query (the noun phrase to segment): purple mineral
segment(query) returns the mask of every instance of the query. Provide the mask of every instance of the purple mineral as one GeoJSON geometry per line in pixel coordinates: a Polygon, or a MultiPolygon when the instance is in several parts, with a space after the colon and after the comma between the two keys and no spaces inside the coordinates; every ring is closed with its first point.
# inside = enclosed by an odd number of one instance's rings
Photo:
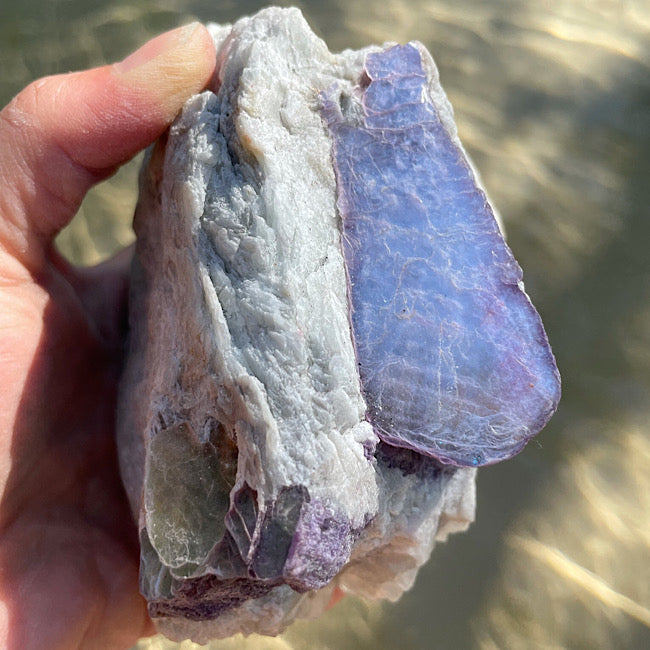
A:
{"type": "Polygon", "coordinates": [[[383,441],[433,456],[446,463],[470,467],[494,463],[515,455],[546,423],[556,409],[560,394],[559,375],[539,316],[522,288],[522,272],[502,236],[484,192],[478,187],[465,155],[443,124],[430,95],[418,47],[410,44],[368,55],[359,87],[363,110],[345,118],[341,111],[336,88],[325,93],[324,115],[332,132],[339,205],[343,223],[343,246],[347,267],[352,330],[363,392],[368,405],[368,418],[383,441]]]}

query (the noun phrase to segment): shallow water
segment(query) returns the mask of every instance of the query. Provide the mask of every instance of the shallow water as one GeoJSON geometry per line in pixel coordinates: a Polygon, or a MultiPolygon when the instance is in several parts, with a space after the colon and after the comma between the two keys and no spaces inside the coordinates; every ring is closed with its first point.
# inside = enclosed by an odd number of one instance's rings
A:
{"type": "MultiPolygon", "coordinates": [[[[526,285],[544,321],[563,376],[563,399],[557,415],[539,437],[515,460],[479,471],[477,520],[468,532],[438,546],[413,587],[397,604],[370,604],[348,598],[319,621],[297,623],[280,639],[236,639],[214,644],[214,648],[402,648],[650,648],[650,182],[650,7],[642,0],[557,0],[552,3],[535,0],[373,0],[369,2],[329,1],[298,3],[313,27],[334,50],[386,41],[423,40],[438,63],[443,83],[456,110],[459,131],[505,221],[511,247],[524,269],[526,285]]],[[[18,3],[8,0],[0,5],[0,103],[36,77],[116,60],[154,34],[194,18],[227,23],[264,5],[256,2],[170,0],[133,3],[98,0],[44,0],[18,3]]],[[[60,245],[76,262],[93,263],[133,239],[129,225],[135,201],[135,164],[92,192],[71,228],[61,236],[60,245]]],[[[143,649],[176,647],[157,638],[140,644],[143,649]]]]}

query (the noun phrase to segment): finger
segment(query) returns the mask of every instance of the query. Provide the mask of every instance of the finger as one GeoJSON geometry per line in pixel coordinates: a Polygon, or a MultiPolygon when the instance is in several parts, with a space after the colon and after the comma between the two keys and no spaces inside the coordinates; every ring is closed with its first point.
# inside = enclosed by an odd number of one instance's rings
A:
{"type": "Polygon", "coordinates": [[[54,265],[68,280],[82,304],[88,318],[88,322],[95,334],[109,350],[115,347],[115,351],[121,353],[128,328],[128,297],[131,263],[135,248],[133,244],[121,250],[112,257],[93,267],[74,267],[55,250],[51,257],[54,265]]]}
{"type": "Polygon", "coordinates": [[[0,114],[0,244],[30,269],[40,268],[57,233],[75,214],[85,194],[92,185],[113,173],[117,167],[155,140],[171,122],[187,98],[206,86],[213,72],[216,58],[213,43],[205,27],[196,23],[158,36],[120,63],[91,70],[44,78],[28,86],[0,114]]]}

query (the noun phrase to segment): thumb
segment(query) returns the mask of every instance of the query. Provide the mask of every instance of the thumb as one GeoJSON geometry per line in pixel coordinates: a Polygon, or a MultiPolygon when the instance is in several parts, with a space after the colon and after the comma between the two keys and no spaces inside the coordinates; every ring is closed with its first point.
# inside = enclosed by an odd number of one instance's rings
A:
{"type": "Polygon", "coordinates": [[[91,70],[44,78],[33,83],[20,93],[0,114],[0,234],[0,251],[4,248],[32,272],[39,270],[47,258],[53,239],[75,214],[85,194],[92,185],[110,175],[123,163],[152,142],[167,128],[188,97],[205,87],[213,74],[216,58],[213,43],[205,27],[194,23],[158,36],[120,63],[91,70]]]}

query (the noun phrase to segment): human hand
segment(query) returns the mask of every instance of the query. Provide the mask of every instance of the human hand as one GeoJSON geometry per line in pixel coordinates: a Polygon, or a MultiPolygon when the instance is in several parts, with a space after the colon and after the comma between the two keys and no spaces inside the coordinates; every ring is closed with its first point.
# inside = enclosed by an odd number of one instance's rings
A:
{"type": "Polygon", "coordinates": [[[116,387],[122,358],[129,257],[124,255],[94,269],[74,269],[54,249],[54,236],[72,219],[89,187],[108,176],[165,130],[188,97],[206,86],[214,70],[215,54],[210,36],[203,26],[193,25],[158,36],[120,64],[38,80],[26,88],[0,114],[0,646],[10,650],[124,648],[151,631],[145,603],[138,592],[138,546],[136,532],[119,476],[114,438],[116,387]]]}

